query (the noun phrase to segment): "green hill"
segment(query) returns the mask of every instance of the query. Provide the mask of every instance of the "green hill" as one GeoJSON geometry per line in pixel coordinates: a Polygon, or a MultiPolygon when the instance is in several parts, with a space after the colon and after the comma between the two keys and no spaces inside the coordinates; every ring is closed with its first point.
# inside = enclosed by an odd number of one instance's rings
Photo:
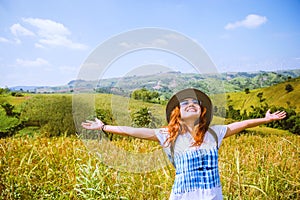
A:
{"type": "Polygon", "coordinates": [[[188,73],[184,73],[176,71],[162,72],[145,75],[131,75],[115,78],[109,78],[97,80],[72,80],[66,85],[51,87],[47,86],[41,87],[35,87],[21,86],[10,88],[10,90],[14,92],[39,93],[57,93],[90,92],[95,91],[99,93],[115,94],[128,97],[134,90],[144,88],[148,90],[156,91],[163,95],[163,99],[167,99],[176,91],[189,87],[195,87],[209,94],[216,94],[228,92],[238,92],[246,90],[252,90],[265,87],[268,87],[300,76],[300,69],[296,69],[294,70],[289,70],[270,72],[263,71],[253,72],[232,72],[209,74],[188,73]]]}
{"type": "Polygon", "coordinates": [[[252,106],[257,106],[262,103],[258,96],[259,92],[262,96],[261,99],[270,106],[275,105],[273,106],[291,107],[295,108],[297,114],[300,110],[300,106],[299,108],[300,102],[300,77],[294,79],[290,79],[287,81],[269,87],[250,90],[248,94],[245,92],[235,92],[227,93],[227,104],[232,106],[236,109],[240,109],[241,111],[246,110],[250,110],[252,106]],[[293,90],[289,92],[285,89],[288,84],[292,86],[293,90]]]}
{"type": "Polygon", "coordinates": [[[149,90],[155,90],[159,92],[166,93],[166,92],[173,93],[183,88],[192,87],[198,88],[210,94],[215,94],[227,92],[233,92],[242,91],[246,89],[253,89],[265,87],[284,82],[289,79],[298,77],[300,73],[300,70],[290,70],[288,71],[266,72],[262,71],[258,72],[238,72],[215,74],[201,74],[193,73],[169,72],[155,74],[151,75],[135,76],[136,75],[119,78],[105,79],[98,81],[100,82],[79,80],[75,81],[71,81],[68,85],[76,90],[76,89],[89,88],[91,89],[96,88],[97,91],[103,93],[109,93],[121,95],[125,95],[137,89],[145,88],[149,90]]]}

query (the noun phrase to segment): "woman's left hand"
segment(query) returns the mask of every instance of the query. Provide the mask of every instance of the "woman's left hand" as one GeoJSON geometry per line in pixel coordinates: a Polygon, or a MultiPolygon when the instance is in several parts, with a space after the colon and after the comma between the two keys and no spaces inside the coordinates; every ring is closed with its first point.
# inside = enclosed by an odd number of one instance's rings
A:
{"type": "Polygon", "coordinates": [[[270,113],[270,108],[266,113],[265,118],[269,120],[270,121],[280,120],[285,118],[286,116],[286,112],[284,111],[277,111],[273,113],[270,113]]]}

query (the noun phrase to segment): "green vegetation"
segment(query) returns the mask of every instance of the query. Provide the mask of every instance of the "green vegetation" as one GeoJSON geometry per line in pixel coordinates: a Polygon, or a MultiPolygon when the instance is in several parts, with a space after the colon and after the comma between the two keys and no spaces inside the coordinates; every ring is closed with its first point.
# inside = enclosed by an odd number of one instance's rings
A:
{"type": "Polygon", "coordinates": [[[296,92],[300,90],[300,78],[295,79],[290,79],[286,82],[275,85],[271,87],[258,89],[244,93],[245,92],[229,93],[227,95],[227,102],[226,115],[224,116],[224,112],[219,113],[226,108],[216,106],[216,110],[215,114],[221,116],[231,119],[238,120],[263,117],[267,110],[270,109],[272,113],[277,110],[283,110],[287,112],[287,116],[285,120],[280,121],[267,124],[268,127],[279,128],[279,129],[288,130],[293,133],[298,134],[300,133],[300,107],[296,107],[300,104],[300,92],[296,92]],[[289,88],[295,88],[292,90],[286,91],[286,85],[289,88]]]}
{"type": "Polygon", "coordinates": [[[25,121],[25,126],[36,126],[41,128],[41,132],[47,137],[63,135],[70,135],[75,133],[75,126],[73,121],[72,108],[72,102],[71,95],[65,96],[67,95],[35,95],[23,105],[22,111],[20,116],[20,120],[25,121]]]}
{"type": "Polygon", "coordinates": [[[0,107],[0,116],[1,120],[0,129],[0,137],[10,136],[19,132],[21,128],[35,127],[39,129],[41,134],[47,137],[66,135],[74,135],[76,131],[73,116],[76,113],[84,113],[86,108],[94,105],[90,105],[85,102],[85,99],[90,98],[95,98],[95,103],[94,108],[91,118],[98,117],[108,124],[129,125],[133,122],[137,125],[141,125],[137,118],[139,116],[137,112],[142,112],[142,109],[146,109],[146,112],[151,115],[149,119],[151,122],[151,127],[155,125],[162,126],[164,122],[164,110],[163,105],[150,103],[119,96],[104,94],[96,94],[95,96],[92,94],[83,99],[83,100],[77,108],[82,110],[72,110],[72,94],[33,94],[28,98],[7,96],[7,98],[2,96],[3,102],[0,107]]]}
{"type": "Polygon", "coordinates": [[[153,116],[150,110],[146,107],[144,107],[134,113],[133,112],[132,119],[133,123],[131,124],[135,127],[142,127],[155,128],[160,126],[158,125],[162,123],[158,119],[153,116]]]}
{"type": "Polygon", "coordinates": [[[300,77],[295,79],[289,79],[288,81],[271,86],[273,87],[268,87],[251,90],[246,95],[245,92],[236,92],[226,93],[230,96],[228,104],[233,105],[235,109],[251,111],[251,106],[257,105],[261,105],[260,98],[257,97],[260,93],[265,100],[264,102],[271,106],[273,105],[279,107],[289,107],[294,108],[298,114],[300,111],[300,92],[299,94],[300,88],[300,77]],[[290,85],[293,89],[292,91],[288,92],[286,90],[286,85],[290,85]]]}
{"type": "Polygon", "coordinates": [[[1,104],[0,105],[2,109],[0,109],[0,122],[1,120],[0,127],[0,139],[2,135],[2,137],[11,136],[19,130],[23,128],[23,122],[24,121],[20,120],[20,112],[19,112],[15,110],[15,106],[5,101],[1,104]]]}
{"type": "Polygon", "coordinates": [[[141,100],[146,102],[159,103],[160,103],[159,98],[159,93],[155,91],[150,91],[145,88],[141,88],[143,89],[139,89],[132,92],[131,97],[132,98],[136,100],[141,100]]]}
{"type": "Polygon", "coordinates": [[[195,87],[211,94],[215,94],[219,93],[243,91],[247,88],[251,90],[263,87],[268,87],[300,76],[300,69],[296,70],[289,70],[273,72],[266,72],[262,71],[256,72],[221,73],[209,74],[185,73],[176,72],[172,71],[168,72],[142,76],[136,76],[136,75],[119,78],[112,78],[92,81],[78,80],[72,80],[67,85],[54,87],[32,87],[28,88],[27,86],[11,88],[15,91],[22,93],[26,91],[27,93],[32,92],[48,94],[51,93],[70,93],[83,88],[90,91],[94,91],[98,93],[114,94],[118,95],[127,96],[135,90],[143,88],[150,90],[154,89],[160,94],[161,100],[167,100],[174,92],[187,87],[195,87]]]}
{"type": "MultiPolygon", "coordinates": [[[[122,172],[104,164],[90,151],[86,147],[81,139],[75,136],[75,125],[72,114],[83,113],[88,109],[95,111],[88,118],[98,117],[108,124],[119,125],[131,125],[139,127],[158,127],[166,125],[164,115],[164,105],[155,102],[156,96],[147,89],[138,90],[136,97],[129,98],[108,94],[89,94],[83,96],[76,111],[72,110],[72,94],[30,94],[12,95],[9,90],[1,89],[0,94],[0,166],[0,199],[164,199],[168,199],[171,189],[175,171],[170,165],[153,172],[138,173],[122,172]],[[94,99],[94,105],[87,104],[90,99],[94,99]],[[153,98],[143,98],[148,95],[153,98]]],[[[213,124],[223,123],[226,116],[225,123],[252,117],[262,117],[267,109],[285,109],[289,115],[286,120],[247,130],[237,135],[224,140],[219,153],[221,179],[225,199],[300,199],[300,176],[299,172],[300,154],[300,139],[299,135],[300,130],[299,101],[300,78],[291,79],[268,88],[253,89],[249,87],[236,92],[212,95],[215,114],[220,115],[214,117],[213,124]],[[220,105],[217,96],[222,94],[227,100],[227,105],[220,105]]],[[[110,144],[134,153],[142,153],[159,149],[158,143],[118,136],[107,133],[110,144]]],[[[201,85],[209,88],[209,83],[201,85]]],[[[163,97],[168,97],[170,90],[163,97]]],[[[111,154],[111,159],[116,158],[111,154]]]]}

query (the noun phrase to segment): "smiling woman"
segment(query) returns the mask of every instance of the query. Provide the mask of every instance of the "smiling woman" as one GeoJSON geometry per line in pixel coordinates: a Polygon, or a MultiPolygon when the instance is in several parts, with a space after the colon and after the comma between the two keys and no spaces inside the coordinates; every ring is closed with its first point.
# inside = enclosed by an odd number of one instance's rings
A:
{"type": "Polygon", "coordinates": [[[187,123],[188,120],[191,119],[191,123],[195,124],[194,123],[195,119],[194,119],[195,117],[198,118],[200,117],[201,111],[200,101],[196,100],[198,99],[187,98],[180,102],[180,111],[181,119],[185,121],[187,123]]]}
{"type": "Polygon", "coordinates": [[[168,125],[166,128],[151,129],[149,128],[136,128],[125,126],[118,126],[106,125],[96,117],[95,121],[87,121],[82,123],[82,127],[91,130],[100,130],[113,133],[113,134],[126,135],[139,138],[156,141],[160,143],[168,157],[176,169],[176,173],[170,199],[223,199],[222,190],[218,166],[218,153],[221,143],[224,138],[235,134],[247,128],[249,128],[273,121],[285,118],[286,113],[278,111],[272,114],[268,111],[264,118],[254,119],[247,120],[226,125],[216,125],[209,127],[213,115],[212,104],[210,98],[206,94],[199,90],[190,88],[177,92],[169,101],[166,108],[166,114],[168,125]]]}

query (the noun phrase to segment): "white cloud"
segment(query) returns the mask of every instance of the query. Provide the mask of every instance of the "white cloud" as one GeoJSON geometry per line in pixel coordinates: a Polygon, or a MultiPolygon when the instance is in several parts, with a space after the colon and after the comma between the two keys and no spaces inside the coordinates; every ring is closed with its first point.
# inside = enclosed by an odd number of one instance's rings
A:
{"type": "Polygon", "coordinates": [[[253,14],[249,14],[251,15],[245,16],[247,17],[243,20],[232,23],[228,23],[225,27],[226,30],[229,30],[234,29],[239,27],[250,28],[254,28],[258,27],[267,22],[267,18],[264,16],[257,15],[253,14]]]}
{"type": "Polygon", "coordinates": [[[45,47],[45,45],[48,46],[60,46],[67,47],[71,49],[76,49],[83,50],[88,48],[86,45],[74,42],[70,39],[68,38],[71,34],[67,27],[66,27],[62,24],[48,19],[30,18],[23,18],[22,20],[27,23],[36,28],[37,28],[37,34],[39,38],[39,42],[35,44],[36,47],[41,48],[45,47]]]}
{"type": "Polygon", "coordinates": [[[45,37],[40,39],[39,42],[41,46],[45,45],[54,46],[64,46],[73,49],[86,49],[87,47],[86,45],[78,43],[73,42],[69,39],[66,37],[62,35],[53,35],[50,37],[45,37]]]}
{"type": "Polygon", "coordinates": [[[22,43],[20,39],[19,38],[15,38],[14,41],[15,44],[21,44],[22,43]]]}
{"type": "Polygon", "coordinates": [[[35,43],[35,47],[38,48],[44,49],[46,48],[42,45],[38,43],[35,43]]]}
{"type": "Polygon", "coordinates": [[[15,37],[15,38],[10,40],[6,38],[2,37],[0,37],[0,44],[1,42],[4,43],[17,44],[21,44],[21,40],[17,37],[15,37]]]}
{"type": "Polygon", "coordinates": [[[48,61],[41,58],[37,58],[36,60],[29,60],[19,59],[19,57],[16,61],[16,64],[19,66],[30,67],[34,67],[45,66],[49,65],[49,62],[48,61]]]}
{"type": "Polygon", "coordinates": [[[0,37],[0,42],[5,43],[9,42],[9,40],[3,37],[0,37]]]}
{"type": "Polygon", "coordinates": [[[35,36],[35,34],[29,30],[23,27],[22,25],[18,24],[13,24],[10,28],[11,31],[13,35],[17,37],[20,36],[35,36]]]}
{"type": "Polygon", "coordinates": [[[59,70],[63,73],[73,73],[78,72],[79,68],[78,70],[78,67],[66,66],[63,66],[59,67],[59,70]]]}
{"type": "Polygon", "coordinates": [[[37,28],[38,28],[38,33],[39,35],[44,37],[48,37],[51,35],[69,35],[71,34],[69,30],[62,24],[48,19],[30,18],[22,18],[23,21],[37,28]]]}

